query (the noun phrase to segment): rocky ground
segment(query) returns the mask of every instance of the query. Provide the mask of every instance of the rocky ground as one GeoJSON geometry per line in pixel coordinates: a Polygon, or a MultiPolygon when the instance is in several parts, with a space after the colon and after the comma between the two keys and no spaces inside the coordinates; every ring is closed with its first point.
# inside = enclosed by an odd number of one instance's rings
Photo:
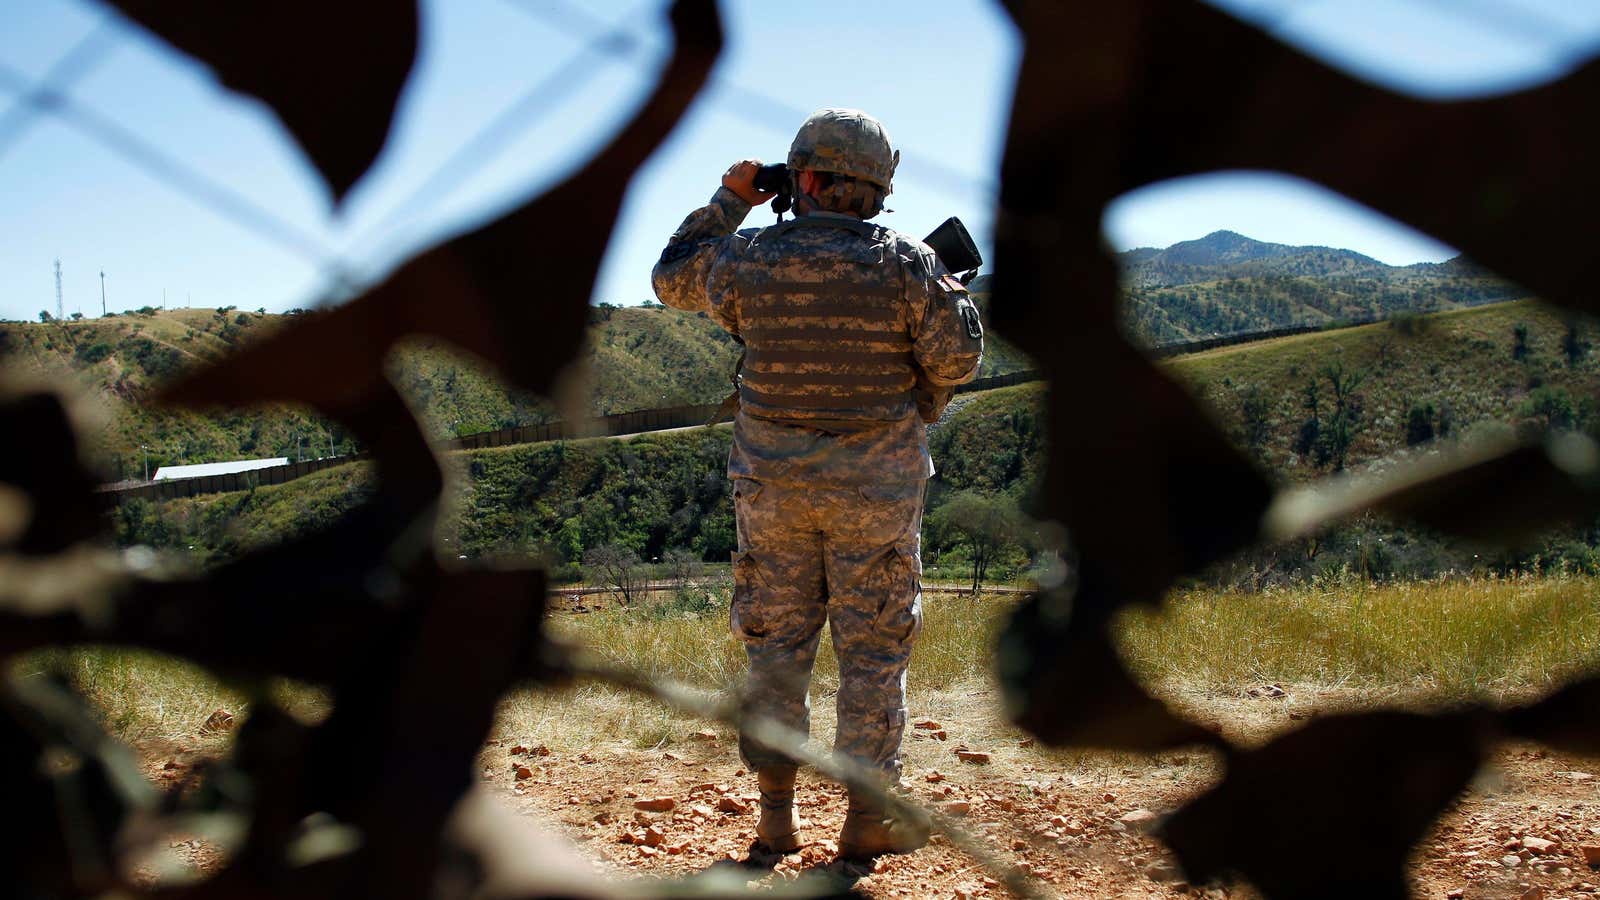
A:
{"type": "MultiPolygon", "coordinates": [[[[808,843],[797,853],[771,859],[750,853],[757,807],[754,778],[742,769],[730,735],[707,730],[688,743],[655,750],[610,749],[567,756],[528,742],[504,740],[484,749],[482,774],[513,808],[567,835],[598,869],[616,877],[689,874],[713,868],[735,868],[754,888],[803,877],[844,877],[867,897],[1009,897],[995,879],[940,836],[916,854],[882,860],[869,870],[838,863],[833,842],[844,816],[844,790],[803,772],[798,793],[808,843]]],[[[956,816],[995,850],[1031,874],[1047,892],[1066,897],[1252,897],[1249,888],[1188,884],[1161,845],[1144,833],[1162,816],[1213,784],[1220,773],[1211,755],[1182,753],[1148,757],[1068,756],[1034,747],[1019,735],[996,747],[965,747],[959,722],[923,720],[908,732],[906,784],[913,796],[956,816]],[[988,760],[959,753],[958,749],[987,751],[988,760]]],[[[1530,746],[1507,746],[1418,849],[1411,870],[1414,895],[1423,898],[1600,898],[1600,873],[1589,866],[1600,858],[1600,761],[1567,757],[1530,746]]],[[[1206,704],[1208,714],[1221,714],[1235,739],[1245,730],[1264,735],[1315,713],[1302,694],[1286,696],[1270,691],[1206,704]]]]}
{"type": "MultiPolygon", "coordinates": [[[[480,759],[482,781],[513,810],[568,838],[599,872],[618,878],[686,875],[716,869],[735,873],[754,890],[802,878],[839,878],[867,897],[1009,897],[993,876],[939,835],[920,852],[863,867],[837,862],[835,838],[846,808],[843,789],[803,772],[797,793],[808,843],[797,853],[770,858],[750,853],[757,808],[754,778],[741,767],[729,733],[708,729],[672,746],[641,750],[612,745],[570,754],[509,736],[489,742],[480,759]]],[[[1170,754],[1153,757],[1070,756],[1038,748],[1018,735],[982,747],[963,740],[961,722],[920,718],[908,732],[906,785],[912,796],[958,818],[990,848],[1028,872],[1047,893],[1072,898],[1254,897],[1249,888],[1187,883],[1160,844],[1145,833],[1154,822],[1212,784],[1219,771],[1207,754],[1170,754]]],[[[1532,746],[1508,746],[1418,848],[1410,875],[1419,898],[1600,898],[1600,833],[1600,761],[1567,757],[1532,746]]],[[[1265,733],[1307,716],[1303,693],[1282,697],[1270,692],[1207,702],[1208,714],[1223,714],[1230,731],[1265,733]]],[[[179,785],[207,752],[190,741],[144,745],[147,773],[160,787],[179,785]]],[[[219,862],[218,850],[197,839],[175,835],[147,875],[205,871],[219,862]]]]}

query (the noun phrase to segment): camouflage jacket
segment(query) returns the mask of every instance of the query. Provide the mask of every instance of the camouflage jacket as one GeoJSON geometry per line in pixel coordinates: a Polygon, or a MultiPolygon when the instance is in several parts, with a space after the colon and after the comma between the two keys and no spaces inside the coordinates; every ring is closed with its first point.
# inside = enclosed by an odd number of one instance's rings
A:
{"type": "MultiPolygon", "coordinates": [[[[706,313],[737,338],[773,322],[771,310],[743,305],[754,280],[777,278],[799,282],[847,283],[852,272],[835,261],[852,256],[874,259],[889,267],[907,329],[897,339],[904,342],[918,387],[942,392],[975,377],[981,357],[981,330],[970,300],[927,246],[903,234],[839,215],[846,227],[790,229],[802,238],[780,245],[793,254],[753,266],[752,249],[769,229],[738,229],[751,207],[727,188],[719,188],[708,205],[692,212],[673,235],[651,275],[657,297],[667,306],[706,313]]],[[[770,412],[742,407],[735,420],[735,436],[728,475],[776,482],[844,485],[910,481],[933,475],[924,422],[913,405],[904,405],[876,413],[880,420],[848,426],[773,417],[770,412]]],[[[808,324],[823,328],[840,323],[812,318],[808,324]]]]}

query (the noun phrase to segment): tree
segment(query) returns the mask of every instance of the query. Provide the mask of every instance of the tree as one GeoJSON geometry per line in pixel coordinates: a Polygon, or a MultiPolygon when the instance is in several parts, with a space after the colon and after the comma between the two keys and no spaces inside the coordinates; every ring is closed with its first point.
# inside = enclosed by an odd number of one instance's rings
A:
{"type": "Polygon", "coordinates": [[[46,310],[41,310],[38,314],[39,321],[42,323],[47,323],[54,321],[54,317],[46,310]]]}
{"type": "Polygon", "coordinates": [[[1366,379],[1368,373],[1347,371],[1341,360],[1325,365],[1321,373],[1327,380],[1333,396],[1334,408],[1321,432],[1317,455],[1320,462],[1331,462],[1335,471],[1342,471],[1345,467],[1349,449],[1361,427],[1361,402],[1355,392],[1366,379]]]}
{"type": "Polygon", "coordinates": [[[1408,446],[1414,446],[1431,440],[1435,435],[1435,425],[1436,411],[1434,405],[1430,402],[1413,404],[1408,411],[1406,426],[1406,442],[1408,446]]]}
{"type": "Polygon", "coordinates": [[[616,544],[604,544],[585,551],[583,558],[586,579],[596,580],[615,591],[625,606],[631,606],[634,600],[642,598],[647,588],[646,571],[637,554],[632,550],[616,544]]]}
{"type": "Polygon", "coordinates": [[[934,512],[936,529],[955,538],[952,543],[966,546],[970,552],[973,594],[977,593],[994,561],[1006,552],[1021,547],[1025,520],[1015,500],[1004,494],[989,495],[974,491],[958,491],[934,512]]]}
{"type": "Polygon", "coordinates": [[[1586,356],[1589,346],[1588,342],[1582,340],[1576,319],[1567,321],[1567,326],[1562,343],[1563,351],[1567,359],[1569,366],[1575,366],[1586,356]]]}
{"type": "Polygon", "coordinates": [[[1525,322],[1517,322],[1513,328],[1513,341],[1512,356],[1514,360],[1520,361],[1527,358],[1529,350],[1527,342],[1529,330],[1525,322]]]}
{"type": "Polygon", "coordinates": [[[1259,456],[1270,436],[1270,405],[1257,385],[1252,384],[1241,391],[1240,398],[1244,442],[1248,449],[1259,456]]]}
{"type": "Polygon", "coordinates": [[[1320,397],[1320,388],[1315,378],[1308,378],[1302,390],[1302,408],[1308,411],[1310,415],[1301,425],[1296,437],[1294,448],[1296,453],[1303,456],[1309,454],[1320,445],[1321,438],[1320,397]]]}
{"type": "Polygon", "coordinates": [[[1571,397],[1564,389],[1548,386],[1542,386],[1531,392],[1521,408],[1520,412],[1539,421],[1543,430],[1564,430],[1574,428],[1578,421],[1578,410],[1571,397]]]}
{"type": "Polygon", "coordinates": [[[692,551],[681,547],[671,547],[664,552],[662,560],[670,578],[682,585],[699,579],[704,574],[704,564],[702,559],[692,551]]]}

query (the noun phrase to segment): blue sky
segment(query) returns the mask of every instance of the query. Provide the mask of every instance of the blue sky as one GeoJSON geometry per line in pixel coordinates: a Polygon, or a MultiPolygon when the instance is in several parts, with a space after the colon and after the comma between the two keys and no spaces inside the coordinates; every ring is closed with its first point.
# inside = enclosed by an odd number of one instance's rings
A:
{"type": "MultiPolygon", "coordinates": [[[[523,201],[568,172],[614,130],[648,89],[666,50],[660,0],[579,3],[554,0],[425,0],[423,48],[388,149],[340,212],[269,113],[216,87],[206,74],[98,4],[76,0],[29,0],[0,7],[0,318],[29,318],[54,306],[53,259],[62,259],[66,310],[98,314],[102,268],[111,311],[167,303],[280,310],[326,299],[339,272],[359,280],[378,277],[411,251],[523,201]],[[73,126],[86,119],[129,131],[150,151],[274,222],[275,239],[243,226],[132,164],[73,126]],[[66,88],[74,117],[18,115],[15,89],[41,80],[60,56],[92,35],[91,66],[66,88]],[[616,28],[630,37],[626,50],[593,53],[593,43],[616,28]],[[475,136],[477,151],[455,156],[475,136]]],[[[884,223],[920,235],[949,215],[959,215],[985,240],[1018,46],[1017,36],[996,5],[986,2],[817,2],[795,5],[735,0],[724,4],[731,42],[711,88],[631,187],[593,299],[632,304],[649,298],[648,269],[677,222],[710,194],[726,164],[745,155],[780,160],[801,117],[826,104],[865,108],[884,120],[904,158],[884,223]],[[847,22],[854,38],[844,43],[826,31],[828,22],[847,22]]],[[[1600,4],[1552,0],[1217,0],[1219,5],[1371,81],[1419,95],[1453,97],[1503,92],[1558,76],[1600,46],[1600,4]]],[[[1225,227],[1263,240],[1348,247],[1394,264],[1447,258],[1454,251],[1310,184],[1264,173],[1220,173],[1151,186],[1120,199],[1107,213],[1104,233],[1113,247],[1163,246],[1225,227]]],[[[537,291],[540,267],[560,265],[529,248],[529,291],[537,291]]],[[[770,211],[756,210],[749,223],[770,221],[770,211]]]]}

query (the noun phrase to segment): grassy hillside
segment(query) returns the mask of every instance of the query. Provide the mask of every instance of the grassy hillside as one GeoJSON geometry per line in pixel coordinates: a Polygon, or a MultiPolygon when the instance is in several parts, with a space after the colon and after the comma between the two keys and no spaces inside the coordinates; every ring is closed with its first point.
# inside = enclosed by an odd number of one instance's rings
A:
{"type": "MultiPolygon", "coordinates": [[[[1516,303],[1221,349],[1164,364],[1211,408],[1241,446],[1284,479],[1306,478],[1333,470],[1338,463],[1314,446],[1304,446],[1308,385],[1315,385],[1323,431],[1334,431],[1335,407],[1331,379],[1336,373],[1350,389],[1344,401],[1345,464],[1355,468],[1403,450],[1425,430],[1446,439],[1475,429],[1595,425],[1595,405],[1584,399],[1600,388],[1600,360],[1588,351],[1589,331],[1576,331],[1574,352],[1565,321],[1538,306],[1516,303]]],[[[476,555],[540,553],[571,562],[599,543],[623,543],[649,558],[679,546],[711,560],[723,559],[733,540],[723,471],[729,437],[726,427],[647,436],[629,441],[585,441],[503,448],[462,454],[468,488],[443,534],[454,552],[476,555]]],[[[934,508],[960,491],[1025,497],[1041,471],[1044,445],[1044,385],[1024,385],[961,398],[951,415],[929,436],[939,473],[930,498],[934,508]]],[[[206,557],[223,556],[282,531],[285,522],[322,521],[369,489],[361,477],[326,475],[257,490],[247,502],[227,497],[197,498],[122,516],[120,539],[195,548],[206,557]],[[237,534],[225,537],[221,523],[231,521],[237,534]]]]}
{"type": "Polygon", "coordinates": [[[1600,359],[1592,350],[1594,326],[1569,324],[1561,315],[1534,303],[1516,302],[1221,349],[1173,361],[1171,369],[1216,411],[1241,444],[1271,468],[1294,478],[1337,467],[1335,460],[1319,459],[1318,445],[1306,442],[1306,424],[1316,417],[1324,437],[1336,423],[1338,401],[1335,377],[1347,382],[1346,418],[1350,433],[1347,464],[1356,465],[1434,437],[1448,437],[1476,428],[1585,427],[1596,423],[1592,397],[1600,392],[1600,359]]]}
{"type": "Polygon", "coordinates": [[[339,429],[302,411],[283,408],[248,409],[215,416],[155,413],[140,407],[157,385],[179,374],[220,358],[243,342],[279,327],[287,317],[229,310],[187,309],[133,313],[102,318],[34,323],[0,323],[0,359],[11,374],[66,386],[97,408],[99,427],[87,438],[109,479],[137,478],[165,464],[241,458],[297,455],[302,444],[306,456],[328,455],[330,440],[336,452],[348,450],[348,443],[339,429]]]}
{"type": "MultiPolygon", "coordinates": [[[[0,361],[14,373],[72,387],[99,407],[102,424],[90,438],[108,480],[134,479],[163,465],[270,456],[311,457],[348,454],[354,447],[340,428],[302,410],[274,406],[213,415],[155,413],[140,407],[163,381],[219,358],[244,343],[283,326],[292,317],[230,310],[148,310],[103,318],[32,323],[0,322],[0,361]]],[[[628,308],[594,307],[584,354],[574,372],[589,415],[720,401],[728,392],[739,347],[710,319],[654,305],[628,308]]],[[[398,349],[389,372],[418,414],[428,435],[438,439],[551,420],[558,414],[548,399],[506,389],[485,365],[436,341],[414,340],[398,349]]],[[[1027,367],[1027,361],[995,340],[981,374],[997,374],[1027,367]]]]}
{"type": "Polygon", "coordinates": [[[1444,263],[1390,266],[1352,251],[1323,247],[1298,247],[1256,241],[1233,232],[1219,231],[1197,240],[1182,242],[1162,250],[1147,248],[1120,253],[1125,295],[1123,314],[1126,331],[1145,344],[1169,343],[1295,325],[1321,325],[1403,312],[1426,313],[1527,296],[1525,292],[1459,257],[1444,263]]]}

